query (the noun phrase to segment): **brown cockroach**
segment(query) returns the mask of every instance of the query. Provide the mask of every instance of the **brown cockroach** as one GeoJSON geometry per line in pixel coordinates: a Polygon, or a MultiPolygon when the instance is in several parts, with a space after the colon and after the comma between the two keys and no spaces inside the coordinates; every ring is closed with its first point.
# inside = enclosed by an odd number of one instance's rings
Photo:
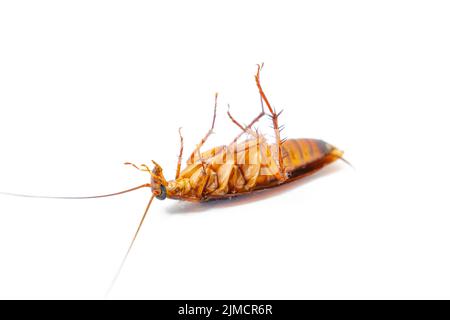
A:
{"type": "MultiPolygon", "coordinates": [[[[175,179],[167,181],[159,164],[153,161],[153,170],[144,164],[138,166],[131,163],[125,163],[150,174],[150,182],[130,189],[115,193],[103,195],[86,197],[43,197],[47,198],[82,199],[114,196],[143,188],[151,188],[152,194],[119,270],[115,278],[116,279],[131,249],[154,198],[163,200],[167,198],[195,202],[203,202],[214,200],[227,199],[286,184],[312,174],[338,159],[342,159],[343,152],[331,145],[321,140],[315,139],[281,139],[280,132],[282,128],[277,121],[282,112],[276,112],[269,102],[261,86],[260,79],[260,72],[263,65],[259,65],[255,77],[256,84],[261,100],[261,112],[247,125],[242,125],[232,116],[229,109],[227,114],[231,121],[241,129],[240,134],[234,138],[230,144],[212,148],[207,151],[201,152],[201,148],[213,132],[215,124],[217,104],[217,93],[215,97],[214,112],[211,128],[189,156],[186,168],[181,170],[183,151],[183,139],[180,128],[179,132],[181,145],[178,160],[175,179]],[[267,115],[271,118],[275,135],[275,143],[271,144],[260,134],[251,128],[262,118],[267,115]],[[251,137],[242,142],[238,142],[244,133],[251,137]]],[[[4,193],[3,194],[33,197],[42,197],[18,194],[4,193]]]]}

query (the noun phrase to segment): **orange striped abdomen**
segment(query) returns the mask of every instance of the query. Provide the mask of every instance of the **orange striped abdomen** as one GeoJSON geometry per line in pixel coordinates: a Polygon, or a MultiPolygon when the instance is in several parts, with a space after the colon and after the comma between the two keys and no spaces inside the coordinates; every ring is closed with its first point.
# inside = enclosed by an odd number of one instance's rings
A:
{"type": "Polygon", "coordinates": [[[289,139],[283,143],[282,150],[284,158],[283,163],[289,178],[294,178],[303,175],[312,171],[311,173],[332,162],[341,157],[343,153],[331,145],[321,140],[313,139],[289,139]]]}

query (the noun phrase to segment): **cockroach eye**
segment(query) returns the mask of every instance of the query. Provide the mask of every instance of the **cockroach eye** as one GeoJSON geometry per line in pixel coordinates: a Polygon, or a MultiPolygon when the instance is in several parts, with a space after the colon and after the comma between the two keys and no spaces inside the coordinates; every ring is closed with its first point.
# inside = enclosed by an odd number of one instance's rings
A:
{"type": "Polygon", "coordinates": [[[166,197],[166,189],[164,185],[160,185],[160,190],[159,194],[155,195],[157,199],[162,200],[164,200],[166,197]]]}

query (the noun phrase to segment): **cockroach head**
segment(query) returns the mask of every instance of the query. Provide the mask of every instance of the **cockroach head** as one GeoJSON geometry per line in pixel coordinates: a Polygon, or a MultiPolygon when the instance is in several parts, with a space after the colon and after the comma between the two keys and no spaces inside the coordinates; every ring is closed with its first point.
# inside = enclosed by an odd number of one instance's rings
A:
{"type": "Polygon", "coordinates": [[[154,167],[152,171],[151,178],[151,184],[152,192],[155,196],[156,198],[160,200],[164,200],[166,198],[167,194],[166,192],[167,182],[163,174],[163,170],[161,166],[154,161],[152,160],[154,167]]]}

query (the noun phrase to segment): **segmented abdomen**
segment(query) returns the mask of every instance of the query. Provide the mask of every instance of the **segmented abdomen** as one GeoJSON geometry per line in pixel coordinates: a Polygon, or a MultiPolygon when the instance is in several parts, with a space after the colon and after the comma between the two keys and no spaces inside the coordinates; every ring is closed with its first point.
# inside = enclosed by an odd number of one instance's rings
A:
{"type": "Polygon", "coordinates": [[[333,146],[321,140],[313,139],[289,139],[283,143],[282,150],[284,158],[283,163],[289,178],[294,178],[300,175],[304,175],[306,173],[311,173],[325,165],[334,161],[342,156],[342,152],[337,149],[333,146]]]}
{"type": "Polygon", "coordinates": [[[284,164],[287,169],[292,170],[292,169],[304,166],[321,159],[333,149],[333,147],[325,142],[321,140],[311,139],[289,139],[283,143],[282,148],[283,155],[284,159],[284,164]]]}

